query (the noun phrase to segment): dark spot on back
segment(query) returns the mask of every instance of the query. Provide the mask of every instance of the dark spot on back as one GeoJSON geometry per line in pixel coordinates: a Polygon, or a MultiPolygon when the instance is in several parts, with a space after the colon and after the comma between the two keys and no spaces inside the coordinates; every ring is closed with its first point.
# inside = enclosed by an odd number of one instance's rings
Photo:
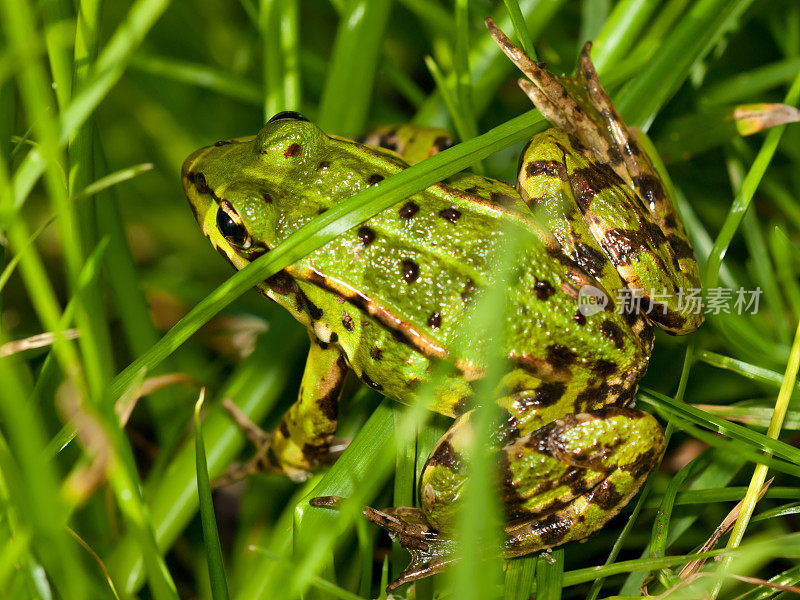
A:
{"type": "Polygon", "coordinates": [[[360,226],[357,232],[358,237],[364,247],[368,246],[374,241],[375,237],[375,232],[370,228],[366,226],[360,226]]]}
{"type": "Polygon", "coordinates": [[[428,318],[427,322],[428,326],[435,330],[439,329],[441,325],[441,316],[439,312],[432,312],[428,318]]]}
{"type": "Polygon", "coordinates": [[[536,282],[534,285],[534,291],[537,297],[540,301],[544,301],[551,297],[555,293],[555,289],[553,287],[548,281],[544,280],[540,280],[536,277],[536,282]]]}
{"type": "Polygon", "coordinates": [[[378,361],[382,359],[382,355],[383,353],[381,349],[379,347],[375,346],[370,351],[370,357],[374,360],[378,361]]]}
{"type": "Polygon", "coordinates": [[[342,314],[342,324],[344,328],[348,331],[352,331],[355,327],[354,322],[351,316],[348,313],[344,312],[342,314]]]}
{"type": "Polygon", "coordinates": [[[378,174],[374,174],[369,176],[367,182],[369,186],[375,185],[384,179],[383,175],[378,174]]]}
{"type": "Polygon", "coordinates": [[[331,334],[329,340],[330,343],[337,343],[339,339],[339,337],[337,333],[335,332],[331,332],[331,334]]]}
{"type": "Polygon", "coordinates": [[[410,219],[416,215],[419,210],[419,206],[415,202],[409,201],[404,204],[398,211],[399,217],[406,220],[410,219]]]}
{"type": "Polygon", "coordinates": [[[438,213],[440,217],[445,219],[454,224],[455,224],[460,217],[461,213],[458,209],[451,207],[452,208],[443,209],[438,213]]]}
{"type": "Polygon", "coordinates": [[[586,318],[584,314],[579,310],[577,310],[573,317],[573,321],[577,323],[579,326],[583,326],[586,322],[586,318]]]}
{"type": "Polygon", "coordinates": [[[327,169],[330,165],[331,164],[327,161],[323,161],[319,163],[318,168],[319,170],[323,170],[327,169]]]}
{"type": "Polygon", "coordinates": [[[288,158],[297,156],[301,150],[301,146],[297,143],[291,143],[284,151],[284,158],[288,158]]]}
{"type": "Polygon", "coordinates": [[[419,266],[413,261],[408,259],[404,259],[401,263],[401,268],[403,280],[408,284],[415,282],[419,276],[419,266]]]}

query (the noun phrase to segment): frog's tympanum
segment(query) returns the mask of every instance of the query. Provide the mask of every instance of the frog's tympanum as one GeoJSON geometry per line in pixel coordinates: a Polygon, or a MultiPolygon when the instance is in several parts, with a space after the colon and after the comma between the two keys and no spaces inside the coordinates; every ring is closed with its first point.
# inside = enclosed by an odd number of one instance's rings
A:
{"type": "MultiPolygon", "coordinates": [[[[554,127],[532,138],[522,153],[516,187],[471,174],[459,174],[400,201],[264,281],[257,289],[285,308],[306,327],[312,340],[297,402],[289,409],[261,455],[268,467],[300,480],[330,457],[339,399],[346,374],[351,370],[370,387],[399,402],[410,403],[441,360],[454,365],[437,388],[433,410],[456,420],[429,456],[419,483],[419,507],[364,511],[412,552],[412,564],[391,587],[436,572],[453,559],[453,524],[466,476],[464,453],[475,386],[485,374],[479,359],[485,338],[454,344],[494,277],[508,227],[525,228],[538,242],[527,245],[505,286],[507,307],[501,344],[492,344],[507,366],[494,396],[504,418],[489,442],[496,449],[499,487],[506,516],[504,550],[511,557],[580,539],[599,529],[631,499],[662,454],[665,439],[654,417],[631,407],[637,384],[647,369],[655,324],[674,334],[690,333],[702,323],[702,316],[680,305],[682,290],[699,288],[698,268],[687,237],[655,168],[632,131],[622,121],[597,78],[585,46],[575,77],[555,76],[522,53],[489,21],[492,36],[528,79],[519,84],[554,127]],[[608,301],[594,311],[581,309],[580,290],[586,285],[600,291],[608,301]],[[622,291],[640,297],[639,309],[617,310],[622,291]]],[[[327,209],[407,167],[411,156],[418,160],[451,144],[440,131],[418,130],[428,147],[421,151],[413,128],[387,129],[358,142],[326,134],[296,112],[276,114],[256,136],[222,141],[193,153],[183,165],[183,184],[194,214],[212,245],[237,269],[241,269],[327,209]]],[[[317,499],[316,505],[333,504],[333,499],[317,499]]]]}

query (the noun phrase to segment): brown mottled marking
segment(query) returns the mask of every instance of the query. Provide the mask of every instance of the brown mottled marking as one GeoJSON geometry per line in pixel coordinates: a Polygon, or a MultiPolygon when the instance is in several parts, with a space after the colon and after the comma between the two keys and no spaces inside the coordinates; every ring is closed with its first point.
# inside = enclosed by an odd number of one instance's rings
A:
{"type": "Polygon", "coordinates": [[[601,509],[609,511],[617,507],[624,498],[616,489],[612,482],[605,480],[598,485],[588,494],[587,499],[591,503],[597,504],[601,509]]]}
{"type": "Polygon", "coordinates": [[[375,237],[375,232],[370,227],[364,226],[360,226],[357,232],[358,237],[364,247],[368,246],[374,241],[375,237]]]}
{"type": "Polygon", "coordinates": [[[402,277],[406,284],[410,284],[415,282],[419,276],[419,267],[417,263],[409,259],[404,259],[401,264],[402,277]]]}
{"type": "Polygon", "coordinates": [[[264,202],[268,204],[272,204],[273,202],[272,196],[268,193],[267,192],[262,190],[261,193],[261,197],[264,202]]]}
{"type": "Polygon", "coordinates": [[[286,270],[282,270],[266,279],[264,282],[274,293],[281,295],[288,295],[294,292],[296,288],[296,284],[293,278],[288,274],[286,270]]]}
{"type": "Polygon", "coordinates": [[[369,186],[375,185],[384,179],[383,175],[377,174],[373,174],[368,178],[367,182],[369,186]]]}
{"type": "Polygon", "coordinates": [[[308,297],[302,289],[298,288],[296,294],[298,302],[298,310],[302,310],[305,305],[312,320],[320,320],[324,314],[323,310],[315,305],[308,297]]]}
{"type": "Polygon", "coordinates": [[[404,204],[398,211],[399,216],[401,219],[408,220],[412,218],[416,215],[419,210],[419,206],[413,201],[409,201],[404,204]]]}
{"type": "Polygon", "coordinates": [[[370,357],[374,360],[378,361],[382,359],[383,352],[382,351],[379,347],[375,346],[370,351],[370,357]]]}
{"type": "Polygon", "coordinates": [[[569,175],[569,182],[582,213],[587,211],[594,197],[605,189],[622,184],[621,180],[607,164],[599,163],[588,167],[576,169],[569,175]]]}
{"type": "Polygon", "coordinates": [[[461,215],[461,211],[455,208],[451,207],[452,208],[443,209],[438,212],[439,216],[448,221],[455,224],[461,215]]]}
{"type": "Polygon", "coordinates": [[[620,328],[616,324],[609,320],[605,320],[601,325],[600,329],[603,334],[613,342],[617,349],[622,349],[624,342],[624,336],[620,328]]]}
{"type": "Polygon", "coordinates": [[[574,314],[573,318],[573,322],[574,321],[580,326],[582,326],[586,324],[586,318],[584,314],[579,310],[574,314]]]}
{"type": "Polygon", "coordinates": [[[555,289],[548,281],[544,280],[540,280],[536,277],[536,282],[534,285],[534,291],[537,297],[541,301],[545,301],[551,297],[555,293],[555,289]]]}
{"type": "Polygon", "coordinates": [[[554,160],[536,160],[534,161],[530,161],[525,164],[525,172],[528,178],[543,175],[554,177],[558,177],[560,172],[563,167],[562,164],[554,160]]]}
{"type": "Polygon", "coordinates": [[[464,463],[463,459],[456,451],[449,440],[443,439],[437,446],[431,454],[425,465],[426,469],[430,466],[437,465],[445,467],[455,472],[459,472],[463,469],[464,463]]]}
{"type": "Polygon", "coordinates": [[[597,359],[592,365],[592,371],[598,375],[606,377],[616,372],[618,366],[615,362],[602,359],[597,359]]]}
{"type": "Polygon", "coordinates": [[[284,153],[284,158],[289,158],[297,156],[301,150],[301,146],[297,143],[293,143],[285,148],[284,153]]]}
{"type": "Polygon", "coordinates": [[[555,369],[565,369],[575,361],[577,357],[577,353],[573,350],[561,344],[553,344],[548,346],[546,359],[555,369]]]}
{"type": "Polygon", "coordinates": [[[560,543],[573,529],[573,522],[569,517],[561,516],[557,516],[557,514],[551,514],[538,522],[534,530],[539,536],[546,547],[554,546],[560,543]]]}
{"type": "Polygon", "coordinates": [[[601,275],[608,259],[603,252],[593,246],[580,242],[576,242],[577,263],[587,271],[587,272],[596,277],[601,275]]]}
{"type": "Polygon", "coordinates": [[[441,316],[439,312],[433,312],[428,318],[427,322],[428,326],[437,331],[441,326],[441,316]]]}
{"type": "Polygon", "coordinates": [[[542,407],[551,406],[560,400],[566,390],[566,385],[561,382],[544,382],[535,388],[532,404],[542,407]]]}
{"type": "Polygon", "coordinates": [[[348,331],[352,331],[355,326],[354,322],[351,316],[347,312],[343,311],[342,314],[342,324],[344,328],[348,331]]]}
{"type": "Polygon", "coordinates": [[[611,228],[605,234],[603,241],[603,245],[606,251],[610,253],[616,265],[620,266],[629,264],[639,258],[639,253],[640,249],[648,247],[642,231],[638,230],[623,228],[611,228]]]}
{"type": "Polygon", "coordinates": [[[660,452],[656,448],[652,448],[644,453],[640,454],[634,462],[620,467],[621,469],[630,473],[633,478],[638,479],[651,471],[657,462],[660,456],[660,452]]]}

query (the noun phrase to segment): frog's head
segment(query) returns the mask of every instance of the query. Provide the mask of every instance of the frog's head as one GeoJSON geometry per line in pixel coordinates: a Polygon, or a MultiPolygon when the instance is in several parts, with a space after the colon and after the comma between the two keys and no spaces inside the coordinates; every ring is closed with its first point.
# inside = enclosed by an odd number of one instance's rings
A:
{"type": "Polygon", "coordinates": [[[274,116],[256,136],[221,141],[199,150],[188,157],[182,166],[182,178],[187,198],[198,222],[214,247],[238,269],[273,248],[294,229],[320,212],[319,203],[310,190],[314,190],[325,146],[331,140],[318,127],[295,112],[282,112],[274,116]]]}

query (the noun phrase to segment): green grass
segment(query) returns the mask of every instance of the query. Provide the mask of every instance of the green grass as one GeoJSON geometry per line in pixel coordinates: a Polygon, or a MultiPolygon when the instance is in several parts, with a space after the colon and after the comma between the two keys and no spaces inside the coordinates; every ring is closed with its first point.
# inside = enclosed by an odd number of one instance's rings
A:
{"type": "MultiPolygon", "coordinates": [[[[336,464],[300,487],[276,475],[261,475],[208,497],[207,483],[252,451],[220,405],[227,396],[265,429],[273,428],[298,389],[307,335],[287,315],[249,289],[254,284],[392,203],[467,167],[513,182],[519,147],[545,124],[514,84],[516,70],[490,40],[481,23],[487,14],[558,73],[572,71],[581,44],[589,37],[601,78],[627,122],[645,129],[664,160],[708,287],[762,289],[758,314],[711,314],[700,331],[684,339],[660,335],[637,404],[662,419],[670,440],[662,466],[624,512],[587,541],[503,563],[496,559],[498,501],[491,493],[490,459],[479,445],[471,451],[474,475],[458,534],[470,550],[450,572],[416,584],[415,598],[606,598],[670,592],[669,598],[789,598],[765,584],[800,585],[800,541],[797,533],[800,457],[797,447],[800,295],[800,125],[787,125],[744,139],[728,121],[734,105],[770,101],[797,105],[800,88],[800,6],[791,0],[521,0],[517,2],[408,0],[247,0],[227,2],[0,0],[0,591],[8,598],[236,598],[376,598],[407,557],[360,517],[359,505],[407,505],[415,499],[413,481],[448,421],[426,411],[427,390],[415,406],[402,407],[354,385],[348,388],[339,434],[354,441],[336,464]],[[280,247],[233,276],[203,237],[182,197],[178,168],[190,151],[219,139],[254,133],[274,111],[298,109],[331,133],[355,136],[387,123],[412,122],[449,127],[462,143],[361,193],[311,222],[280,247]],[[694,581],[679,581],[680,572],[738,501],[744,503],[732,534],[724,536],[694,581]],[[184,373],[192,383],[155,390],[143,397],[123,427],[116,411],[148,377],[184,373]],[[5,344],[45,332],[54,332],[53,344],[5,355],[5,344]],[[309,508],[307,498],[332,493],[350,498],[338,512],[309,508]],[[207,386],[201,431],[194,432],[194,406],[201,386],[207,386]],[[764,480],[775,478],[762,500],[756,501],[764,480]],[[205,460],[195,452],[195,439],[204,441],[205,460]]],[[[502,312],[502,293],[466,331],[488,327],[502,312]]],[[[476,430],[491,426],[491,410],[478,411],[476,430]]]]}

